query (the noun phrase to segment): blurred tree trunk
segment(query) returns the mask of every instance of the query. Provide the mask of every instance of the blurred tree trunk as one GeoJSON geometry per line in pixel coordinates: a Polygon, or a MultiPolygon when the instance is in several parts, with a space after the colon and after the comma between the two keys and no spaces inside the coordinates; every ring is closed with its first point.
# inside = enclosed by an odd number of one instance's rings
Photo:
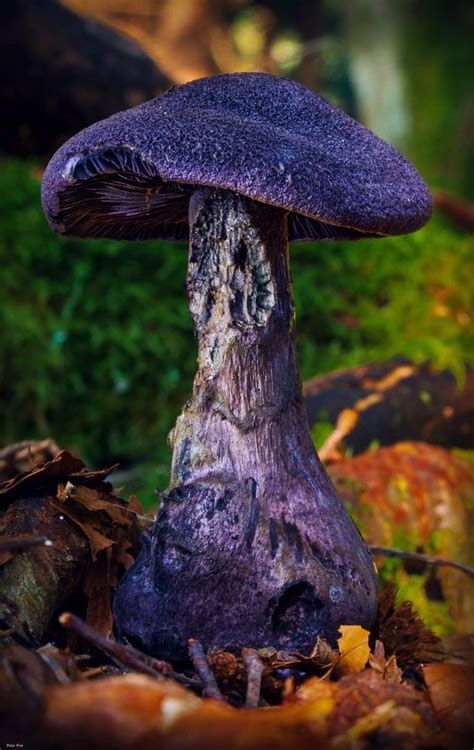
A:
{"type": "Polygon", "coordinates": [[[238,69],[239,61],[234,52],[228,29],[223,19],[229,0],[154,0],[136,0],[132,4],[127,0],[104,0],[98,4],[95,0],[64,0],[67,5],[77,11],[106,23],[135,40],[168,76],[174,83],[182,83],[200,77],[238,69]]]}
{"type": "Polygon", "coordinates": [[[298,29],[303,47],[303,55],[298,70],[298,81],[311,90],[318,91],[321,83],[320,64],[319,56],[316,43],[317,38],[323,35],[322,8],[321,0],[303,0],[300,5],[298,17],[298,29]]]}
{"type": "Polygon", "coordinates": [[[402,30],[400,14],[400,3],[389,0],[354,0],[349,3],[341,3],[341,10],[344,15],[351,76],[354,86],[358,110],[357,114],[366,126],[393,144],[398,144],[404,140],[410,125],[409,116],[406,107],[400,45],[402,30]]]}

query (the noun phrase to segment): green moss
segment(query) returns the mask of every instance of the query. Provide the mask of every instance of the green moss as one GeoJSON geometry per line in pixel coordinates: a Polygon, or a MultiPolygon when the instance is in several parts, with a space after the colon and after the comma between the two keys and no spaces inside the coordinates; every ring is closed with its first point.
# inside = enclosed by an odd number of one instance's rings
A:
{"type": "Polygon", "coordinates": [[[449,613],[448,604],[444,601],[430,601],[425,592],[426,576],[409,575],[402,572],[397,576],[396,585],[398,586],[397,601],[397,605],[408,600],[413,602],[414,607],[426,625],[436,634],[440,636],[448,635],[453,629],[453,624],[449,613]]]}
{"type": "Polygon", "coordinates": [[[396,585],[398,590],[396,604],[398,605],[405,601],[411,601],[422,620],[434,633],[440,636],[447,635],[453,631],[453,624],[446,601],[432,601],[427,597],[425,589],[428,572],[418,575],[410,575],[404,570],[402,561],[387,558],[379,569],[379,578],[381,587],[389,582],[396,585]]]}
{"type": "Polygon", "coordinates": [[[315,447],[318,451],[322,447],[329,436],[334,429],[334,425],[332,423],[325,421],[317,421],[312,425],[311,432],[311,436],[315,447]]]}

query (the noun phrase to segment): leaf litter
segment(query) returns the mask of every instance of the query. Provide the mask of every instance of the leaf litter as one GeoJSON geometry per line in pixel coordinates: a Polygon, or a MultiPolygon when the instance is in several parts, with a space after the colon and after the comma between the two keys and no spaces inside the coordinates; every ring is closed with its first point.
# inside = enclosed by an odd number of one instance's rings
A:
{"type": "MultiPolygon", "coordinates": [[[[25,741],[25,735],[38,748],[110,748],[128,750],[154,748],[248,749],[331,748],[462,748],[474,731],[473,640],[466,637],[445,644],[427,629],[408,601],[395,606],[396,590],[390,585],[380,592],[378,617],[371,632],[351,623],[341,626],[336,649],[318,636],[309,654],[268,649],[246,649],[240,654],[219,649],[199,650],[203,676],[190,663],[179,669],[141,653],[131,645],[114,641],[111,597],[117,581],[138,554],[142,512],[136,497],[129,505],[117,495],[107,477],[114,468],[90,472],[79,458],[60,450],[51,459],[8,478],[0,487],[0,534],[4,538],[52,537],[52,547],[33,546],[8,553],[0,572],[0,737],[3,742],[25,741]],[[23,573],[42,563],[51,550],[82,559],[68,568],[69,581],[64,597],[44,603],[51,606],[44,631],[36,641],[28,636],[35,625],[2,617],[4,572],[21,561],[23,573]],[[204,681],[211,672],[222,699],[206,698],[204,681]],[[68,634],[57,623],[57,615],[67,602],[76,615],[63,615],[60,619],[68,634]],[[58,518],[63,518],[60,536],[57,531],[58,518]]],[[[50,558],[50,568],[58,565],[57,558],[50,558]]]]}

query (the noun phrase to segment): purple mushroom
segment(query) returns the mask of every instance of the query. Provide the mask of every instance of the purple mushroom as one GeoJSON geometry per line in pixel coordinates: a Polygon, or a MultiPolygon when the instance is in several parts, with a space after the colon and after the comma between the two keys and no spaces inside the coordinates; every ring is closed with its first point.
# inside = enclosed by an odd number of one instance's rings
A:
{"type": "Polygon", "coordinates": [[[273,646],[286,649],[310,649],[318,633],[333,642],[340,623],[373,624],[377,603],[376,573],[368,548],[346,512],[313,448],[303,402],[296,354],[295,323],[288,258],[288,240],[347,240],[416,231],[431,214],[431,194],[413,166],[398,152],[328,102],[298,84],[269,75],[252,73],[209,77],[173,89],[154,100],[96,123],[69,140],[53,157],[43,179],[43,206],[50,224],[57,232],[78,237],[189,239],[188,298],[198,344],[198,369],[192,394],[169,437],[173,452],[171,480],[152,530],[144,536],[142,553],[121,582],[114,601],[118,633],[163,658],[179,659],[185,656],[187,638],[198,638],[207,647],[273,646]]]}

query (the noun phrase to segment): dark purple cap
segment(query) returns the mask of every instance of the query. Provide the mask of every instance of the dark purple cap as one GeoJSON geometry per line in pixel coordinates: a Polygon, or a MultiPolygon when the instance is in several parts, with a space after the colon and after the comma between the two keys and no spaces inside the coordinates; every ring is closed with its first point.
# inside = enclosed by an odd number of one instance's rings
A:
{"type": "Polygon", "coordinates": [[[363,236],[404,234],[419,229],[430,218],[432,205],[428,188],[414,167],[396,150],[323,98],[295,82],[260,73],[240,73],[200,79],[172,89],[160,97],[91,125],[68,141],[53,156],[44,175],[42,196],[44,211],[55,232],[78,237],[104,237],[137,240],[156,238],[185,239],[188,235],[187,212],[191,191],[198,185],[227,189],[289,211],[289,240],[355,239],[363,236]]]}

